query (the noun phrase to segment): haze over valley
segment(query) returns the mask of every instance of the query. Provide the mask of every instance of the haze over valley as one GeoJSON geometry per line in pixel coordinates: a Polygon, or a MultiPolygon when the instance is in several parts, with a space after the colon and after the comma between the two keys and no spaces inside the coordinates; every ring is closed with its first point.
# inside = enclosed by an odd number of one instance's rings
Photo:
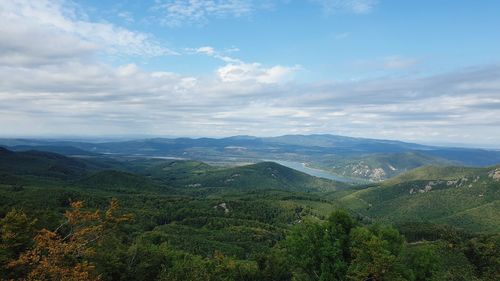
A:
{"type": "Polygon", "coordinates": [[[249,136],[238,136],[218,139],[210,138],[160,138],[105,142],[100,141],[96,142],[53,140],[21,139],[0,139],[0,143],[11,150],[42,150],[59,153],[70,156],[88,156],[107,155],[117,157],[142,157],[195,160],[221,165],[233,166],[264,161],[273,161],[311,174],[321,173],[322,177],[344,181],[371,182],[381,181],[418,167],[426,165],[484,167],[500,163],[500,151],[483,149],[432,146],[396,141],[356,138],[331,135],[287,135],[278,137],[260,138],[249,136]]]}

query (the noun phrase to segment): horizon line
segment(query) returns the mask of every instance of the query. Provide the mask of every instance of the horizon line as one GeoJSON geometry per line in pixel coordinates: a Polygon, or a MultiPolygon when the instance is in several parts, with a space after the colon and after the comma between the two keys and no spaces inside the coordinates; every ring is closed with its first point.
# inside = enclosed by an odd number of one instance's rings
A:
{"type": "Polygon", "coordinates": [[[52,140],[67,141],[101,141],[103,142],[120,140],[121,141],[146,140],[151,139],[180,139],[184,138],[189,139],[222,139],[238,137],[265,138],[275,138],[287,136],[329,136],[369,140],[398,142],[428,146],[452,148],[471,148],[491,150],[500,150],[499,144],[487,143],[480,144],[476,143],[459,143],[432,141],[406,140],[396,139],[390,139],[367,137],[352,136],[329,133],[312,133],[310,134],[288,134],[268,136],[263,136],[242,134],[221,136],[178,135],[163,135],[135,134],[113,135],[38,135],[6,135],[4,136],[0,135],[0,139],[4,139],[43,140],[48,141],[52,140]]]}

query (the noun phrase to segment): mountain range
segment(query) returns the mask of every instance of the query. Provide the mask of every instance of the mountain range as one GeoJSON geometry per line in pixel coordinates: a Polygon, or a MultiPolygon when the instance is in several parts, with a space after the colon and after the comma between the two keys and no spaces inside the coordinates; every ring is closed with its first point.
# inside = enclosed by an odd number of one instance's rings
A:
{"type": "Polygon", "coordinates": [[[398,141],[348,137],[332,135],[286,135],[278,137],[267,137],[263,138],[248,136],[237,136],[217,139],[211,138],[159,138],[132,140],[99,142],[25,139],[0,139],[0,144],[5,146],[12,150],[20,151],[34,149],[58,153],[66,155],[93,156],[100,155],[150,157],[167,157],[202,161],[222,165],[235,165],[243,163],[256,163],[265,160],[277,160],[292,161],[302,163],[311,168],[317,168],[342,177],[374,182],[393,177],[415,168],[427,165],[447,166],[451,165],[477,167],[493,165],[500,163],[500,150],[431,146],[398,141]]]}

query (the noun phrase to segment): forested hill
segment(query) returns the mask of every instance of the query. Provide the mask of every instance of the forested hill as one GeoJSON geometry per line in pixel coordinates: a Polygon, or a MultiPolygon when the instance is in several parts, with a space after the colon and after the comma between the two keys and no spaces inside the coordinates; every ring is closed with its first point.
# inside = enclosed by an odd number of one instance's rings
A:
{"type": "Polygon", "coordinates": [[[349,185],[329,180],[314,177],[273,162],[265,162],[229,168],[218,168],[196,161],[176,161],[164,162],[146,169],[143,173],[173,186],[219,187],[229,187],[235,189],[249,190],[270,189],[278,189],[294,191],[332,191],[338,188],[348,187],[349,185]]]}
{"type": "Polygon", "coordinates": [[[33,150],[20,152],[14,152],[0,147],[0,173],[15,175],[28,175],[44,177],[68,178],[75,178],[81,176],[86,173],[89,169],[86,164],[76,159],[53,153],[33,150]]]}
{"type": "Polygon", "coordinates": [[[344,206],[372,219],[386,220],[390,222],[432,222],[451,225],[469,231],[477,232],[500,233],[500,225],[500,166],[495,166],[484,168],[446,167],[426,166],[408,172],[397,177],[361,190],[353,191],[339,199],[338,202],[344,206]]]}
{"type": "Polygon", "coordinates": [[[0,174],[9,175],[64,179],[73,184],[80,185],[103,187],[131,187],[135,188],[166,185],[166,187],[189,188],[215,188],[222,189],[226,188],[247,190],[258,189],[277,189],[295,191],[332,191],[340,187],[346,187],[346,184],[318,178],[306,174],[283,166],[273,162],[266,162],[236,167],[214,167],[201,162],[178,160],[151,160],[123,161],[111,160],[105,157],[78,158],[68,157],[54,153],[37,151],[32,150],[28,151],[16,152],[1,148],[0,155],[0,174]]]}

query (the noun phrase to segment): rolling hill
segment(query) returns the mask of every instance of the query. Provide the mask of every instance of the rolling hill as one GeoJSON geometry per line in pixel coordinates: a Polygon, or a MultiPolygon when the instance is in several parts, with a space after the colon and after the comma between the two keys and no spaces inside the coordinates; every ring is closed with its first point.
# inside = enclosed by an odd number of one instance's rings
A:
{"type": "Polygon", "coordinates": [[[88,168],[86,164],[76,159],[67,157],[59,154],[32,150],[31,151],[17,152],[11,151],[0,147],[0,173],[21,176],[29,176],[50,177],[64,179],[70,179],[79,177],[86,173],[88,168]]]}
{"type": "Polygon", "coordinates": [[[470,231],[496,233],[500,231],[500,222],[498,218],[500,214],[500,170],[499,166],[484,168],[446,167],[426,166],[408,172],[385,182],[352,192],[341,197],[336,201],[341,205],[357,212],[361,215],[371,219],[382,220],[399,223],[404,222],[431,222],[450,225],[470,231]]]}
{"type": "Polygon", "coordinates": [[[148,168],[142,173],[172,186],[181,187],[199,188],[210,187],[227,188],[243,190],[252,190],[273,189],[308,192],[315,191],[331,191],[348,186],[347,184],[314,177],[273,162],[262,162],[255,164],[233,167],[214,167],[198,161],[188,161],[176,160],[174,161],[168,161],[148,168]]]}
{"type": "Polygon", "coordinates": [[[346,176],[374,181],[379,181],[396,176],[407,171],[426,165],[437,165],[444,166],[448,165],[459,164],[459,162],[450,160],[426,154],[420,151],[410,151],[408,152],[386,153],[378,153],[356,156],[337,156],[323,157],[320,163],[320,167],[339,175],[346,176]]]}
{"type": "Polygon", "coordinates": [[[329,180],[317,178],[272,162],[263,162],[250,165],[234,167],[214,167],[199,161],[142,159],[135,161],[120,162],[116,161],[109,165],[109,158],[95,158],[85,159],[69,157],[50,152],[30,151],[16,152],[1,148],[0,153],[0,173],[13,176],[28,176],[61,179],[73,184],[84,186],[93,186],[102,188],[119,187],[139,188],[146,186],[164,185],[169,187],[186,188],[207,188],[251,190],[273,189],[310,192],[315,191],[332,191],[339,187],[344,187],[348,185],[329,180]]]}
{"type": "Polygon", "coordinates": [[[67,156],[98,156],[99,154],[67,145],[63,145],[59,146],[55,145],[18,145],[9,147],[10,150],[15,151],[31,151],[33,150],[49,152],[60,154],[67,156]]]}

